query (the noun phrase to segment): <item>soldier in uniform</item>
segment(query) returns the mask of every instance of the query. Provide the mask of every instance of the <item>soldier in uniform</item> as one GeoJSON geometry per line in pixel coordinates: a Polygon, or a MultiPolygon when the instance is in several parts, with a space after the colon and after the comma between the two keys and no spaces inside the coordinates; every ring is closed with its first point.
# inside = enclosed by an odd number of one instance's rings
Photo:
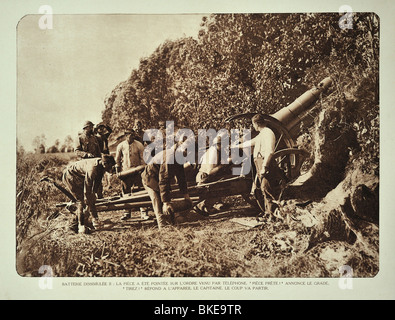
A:
{"type": "Polygon", "coordinates": [[[98,141],[101,152],[102,153],[106,154],[110,154],[108,144],[108,139],[112,131],[111,127],[102,122],[101,122],[95,126],[94,132],[98,141]]]}
{"type": "Polygon", "coordinates": [[[85,210],[92,215],[92,221],[94,228],[100,225],[99,218],[95,206],[97,190],[100,188],[102,182],[102,178],[105,172],[111,173],[115,162],[114,158],[110,155],[103,154],[100,158],[93,158],[83,159],[71,164],[64,169],[62,180],[65,185],[76,199],[78,200],[77,205],[77,211],[76,213],[78,225],[78,233],[85,233],[85,219],[84,212],[85,210]]]}
{"type": "Polygon", "coordinates": [[[174,217],[174,213],[175,211],[171,202],[171,182],[176,179],[180,192],[186,203],[190,203],[192,207],[192,202],[188,193],[186,177],[185,176],[184,165],[173,161],[169,161],[170,159],[174,159],[175,150],[178,146],[176,143],[172,148],[166,149],[156,155],[146,167],[141,175],[143,184],[150,197],[159,229],[161,229],[174,221],[169,221],[169,217],[174,217]]]}
{"type": "MultiPolygon", "coordinates": [[[[100,122],[100,123],[96,125],[94,129],[94,133],[99,144],[99,149],[100,147],[101,154],[110,154],[110,152],[108,144],[108,139],[112,132],[112,130],[109,126],[102,122],[100,122]]],[[[106,172],[103,178],[108,188],[111,188],[110,175],[106,172]]],[[[103,184],[102,184],[97,193],[98,198],[103,198],[103,184]]]]}
{"type": "MultiPolygon", "coordinates": [[[[222,167],[221,162],[221,136],[219,135],[213,140],[213,145],[209,147],[203,155],[200,161],[200,167],[198,172],[196,176],[196,181],[197,185],[208,183],[219,179],[221,171],[217,170],[222,167]]],[[[207,216],[215,211],[214,206],[217,200],[208,198],[210,199],[205,199],[197,204],[193,209],[198,213],[207,216]]]]}
{"type": "Polygon", "coordinates": [[[135,131],[135,139],[140,142],[144,145],[145,144],[143,139],[144,135],[144,131],[142,127],[142,123],[140,119],[135,119],[133,130],[135,131]]]}
{"type": "Polygon", "coordinates": [[[78,157],[82,159],[100,157],[101,155],[101,151],[100,147],[99,142],[93,131],[94,125],[91,121],[86,121],[83,126],[83,131],[78,135],[77,144],[75,148],[75,152],[78,157]]]}
{"type": "Polygon", "coordinates": [[[281,170],[274,161],[270,161],[274,152],[276,139],[273,131],[267,127],[265,119],[261,114],[257,114],[252,119],[252,123],[255,130],[260,133],[255,138],[237,145],[238,148],[247,148],[254,147],[253,153],[253,157],[256,168],[257,176],[257,183],[256,187],[260,187],[261,190],[264,197],[265,211],[267,213],[272,217],[279,217],[278,210],[278,204],[276,203],[281,193],[282,187],[282,177],[281,170]]]}
{"type": "MultiPolygon", "coordinates": [[[[140,166],[145,164],[144,159],[144,148],[143,144],[136,139],[135,131],[132,129],[125,132],[126,140],[122,141],[117,147],[115,159],[116,163],[116,173],[118,174],[126,170],[140,166]]],[[[120,178],[122,183],[122,193],[125,194],[131,193],[131,188],[134,186],[141,186],[142,188],[141,175],[137,173],[120,178]]],[[[121,220],[127,219],[131,217],[131,210],[127,210],[121,220]]],[[[144,210],[141,210],[141,214],[142,218],[146,219],[147,217],[144,210]]]]}

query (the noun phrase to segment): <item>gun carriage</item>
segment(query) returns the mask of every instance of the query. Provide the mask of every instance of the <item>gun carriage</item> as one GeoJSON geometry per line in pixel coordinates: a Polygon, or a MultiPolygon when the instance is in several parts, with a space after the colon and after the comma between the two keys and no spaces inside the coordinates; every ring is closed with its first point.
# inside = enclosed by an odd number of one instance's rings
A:
{"type": "MultiPolygon", "coordinates": [[[[277,165],[282,170],[285,185],[290,184],[300,176],[301,172],[301,167],[306,158],[309,154],[304,150],[297,147],[295,140],[298,136],[300,132],[302,122],[306,117],[314,108],[315,103],[328,89],[332,85],[332,80],[328,77],[321,81],[318,85],[304,93],[290,104],[271,115],[264,115],[268,127],[272,129],[276,137],[276,142],[275,151],[270,161],[271,165],[277,165]]],[[[251,192],[256,175],[255,168],[251,159],[251,170],[249,174],[245,176],[234,176],[230,174],[231,170],[228,170],[235,164],[221,165],[216,169],[215,181],[197,185],[192,181],[188,181],[188,191],[193,203],[197,203],[203,199],[216,198],[216,199],[228,196],[240,195],[250,204],[258,207],[263,210],[264,206],[263,197],[258,187],[252,194],[251,192]]],[[[148,194],[144,189],[127,195],[110,197],[96,200],[96,208],[98,212],[121,210],[145,207],[149,209],[152,205],[148,194]]],[[[226,121],[231,122],[238,119],[252,118],[256,113],[244,113],[229,117],[226,121]]],[[[123,177],[132,174],[139,174],[144,170],[144,166],[140,166],[120,173],[123,177]]],[[[42,179],[49,182],[53,182],[56,187],[68,196],[69,200],[76,201],[53,181],[46,177],[42,179]]],[[[174,188],[171,193],[175,203],[181,196],[178,189],[174,188]]],[[[58,207],[66,207],[68,203],[62,203],[55,205],[58,207]]]]}

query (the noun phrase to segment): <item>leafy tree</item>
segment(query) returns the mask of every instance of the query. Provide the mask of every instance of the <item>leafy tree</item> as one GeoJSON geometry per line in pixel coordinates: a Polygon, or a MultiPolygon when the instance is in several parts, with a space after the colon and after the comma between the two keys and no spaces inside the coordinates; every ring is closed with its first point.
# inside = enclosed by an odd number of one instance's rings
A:
{"type": "MultiPolygon", "coordinates": [[[[148,57],[142,58],[138,69],[132,71],[130,77],[115,88],[105,100],[105,108],[102,114],[103,120],[111,124],[115,134],[130,126],[137,117],[143,120],[145,127],[156,127],[159,120],[175,120],[179,125],[193,129],[213,127],[218,129],[225,126],[224,119],[236,113],[257,111],[261,112],[272,113],[292,102],[297,97],[327,76],[333,76],[337,85],[344,88],[351,83],[366,81],[370,85],[373,99],[378,102],[378,82],[379,30],[378,19],[373,13],[354,13],[353,28],[344,30],[339,27],[339,13],[322,13],[296,14],[216,14],[203,18],[198,39],[186,38],[164,42],[148,57]]],[[[357,116],[364,117],[365,111],[357,116]]]]}
{"type": "Polygon", "coordinates": [[[32,144],[35,153],[45,153],[46,147],[46,138],[44,134],[41,134],[41,136],[37,136],[33,139],[32,144]]]}

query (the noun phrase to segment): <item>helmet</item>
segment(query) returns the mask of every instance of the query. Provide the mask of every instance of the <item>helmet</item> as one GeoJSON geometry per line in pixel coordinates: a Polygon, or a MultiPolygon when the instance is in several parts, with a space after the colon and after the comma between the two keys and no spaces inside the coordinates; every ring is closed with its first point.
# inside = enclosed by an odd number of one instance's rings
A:
{"type": "Polygon", "coordinates": [[[83,126],[83,130],[84,129],[87,127],[92,126],[93,128],[94,124],[90,121],[86,121],[83,126]]]}

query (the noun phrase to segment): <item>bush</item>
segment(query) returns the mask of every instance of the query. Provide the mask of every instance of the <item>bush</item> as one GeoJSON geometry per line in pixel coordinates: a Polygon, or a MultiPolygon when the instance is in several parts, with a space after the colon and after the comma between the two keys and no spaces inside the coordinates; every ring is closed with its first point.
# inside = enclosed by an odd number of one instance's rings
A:
{"type": "Polygon", "coordinates": [[[67,164],[67,160],[62,159],[55,157],[48,157],[45,155],[41,155],[26,153],[17,153],[16,184],[16,236],[17,254],[31,246],[36,236],[41,234],[47,230],[49,222],[45,220],[54,213],[51,205],[57,202],[61,202],[65,201],[64,196],[58,190],[46,183],[39,180],[47,174],[53,178],[59,178],[63,167],[67,164]]]}

